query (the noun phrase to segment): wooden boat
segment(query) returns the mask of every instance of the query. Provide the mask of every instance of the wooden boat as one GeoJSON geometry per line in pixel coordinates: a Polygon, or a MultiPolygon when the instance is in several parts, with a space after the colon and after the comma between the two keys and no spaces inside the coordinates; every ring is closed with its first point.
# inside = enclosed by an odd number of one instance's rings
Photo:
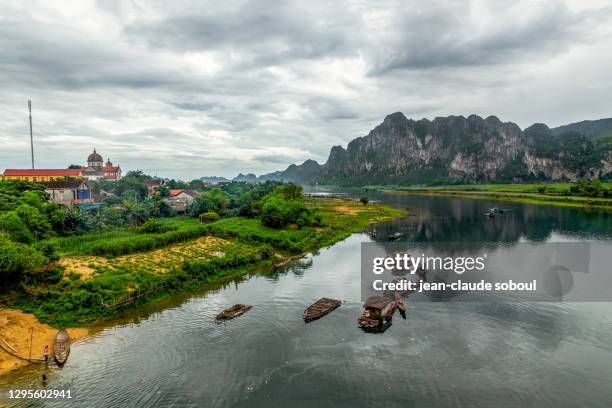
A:
{"type": "Polygon", "coordinates": [[[321,298],[306,309],[303,316],[305,322],[307,323],[320,318],[337,308],[341,305],[341,302],[342,301],[328,298],[321,298]]]}
{"type": "Polygon", "coordinates": [[[364,311],[362,315],[358,320],[358,323],[361,328],[367,331],[384,331],[391,323],[393,315],[397,306],[395,299],[389,296],[376,296],[368,299],[364,305],[364,311]]]}
{"type": "Polygon", "coordinates": [[[394,241],[398,240],[404,236],[404,234],[400,232],[395,232],[395,233],[388,236],[388,238],[389,240],[394,241]]]}
{"type": "Polygon", "coordinates": [[[233,319],[245,313],[253,307],[251,305],[241,304],[236,304],[231,307],[226,309],[217,315],[216,318],[217,321],[221,321],[233,319]]]}
{"type": "Polygon", "coordinates": [[[62,329],[56,335],[54,341],[54,357],[57,364],[61,366],[65,364],[69,356],[70,352],[70,339],[68,334],[66,330],[62,329]]]}

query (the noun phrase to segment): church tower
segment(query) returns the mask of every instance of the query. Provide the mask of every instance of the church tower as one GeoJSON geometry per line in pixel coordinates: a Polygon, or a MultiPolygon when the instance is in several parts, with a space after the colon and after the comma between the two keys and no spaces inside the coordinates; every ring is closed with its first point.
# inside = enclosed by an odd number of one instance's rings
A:
{"type": "Polygon", "coordinates": [[[94,168],[95,169],[102,168],[104,164],[102,156],[98,154],[94,147],[94,149],[93,153],[88,156],[87,161],[88,167],[94,168]]]}

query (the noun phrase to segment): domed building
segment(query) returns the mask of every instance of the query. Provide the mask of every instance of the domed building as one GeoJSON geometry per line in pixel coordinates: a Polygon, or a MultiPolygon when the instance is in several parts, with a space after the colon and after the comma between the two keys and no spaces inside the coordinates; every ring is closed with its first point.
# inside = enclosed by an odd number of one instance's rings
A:
{"type": "Polygon", "coordinates": [[[103,157],[94,149],[93,153],[88,156],[87,161],[87,166],[82,166],[83,173],[83,177],[89,180],[109,180],[116,181],[121,179],[121,170],[119,166],[114,166],[110,159],[108,159],[105,165],[103,157]]]}
{"type": "Polygon", "coordinates": [[[96,151],[95,147],[93,153],[88,156],[87,161],[88,167],[96,168],[100,168],[103,167],[104,162],[102,156],[96,152],[96,151]]]}

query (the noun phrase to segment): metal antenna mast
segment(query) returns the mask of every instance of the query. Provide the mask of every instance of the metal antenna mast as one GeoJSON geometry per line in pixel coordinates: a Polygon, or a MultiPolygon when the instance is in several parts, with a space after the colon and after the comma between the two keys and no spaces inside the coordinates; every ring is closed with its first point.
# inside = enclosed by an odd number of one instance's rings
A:
{"type": "Polygon", "coordinates": [[[32,127],[32,123],[31,104],[31,100],[28,100],[29,118],[30,132],[31,152],[31,159],[32,169],[34,169],[35,168],[34,161],[33,140],[32,127]]]}

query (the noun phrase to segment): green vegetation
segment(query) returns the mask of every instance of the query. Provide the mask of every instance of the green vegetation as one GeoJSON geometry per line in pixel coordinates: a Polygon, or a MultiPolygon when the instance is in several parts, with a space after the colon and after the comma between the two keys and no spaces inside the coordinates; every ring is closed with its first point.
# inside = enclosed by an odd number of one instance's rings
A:
{"type": "Polygon", "coordinates": [[[401,211],[375,205],[364,206],[353,200],[325,199],[304,199],[300,186],[270,183],[254,186],[236,183],[218,188],[206,188],[196,200],[187,217],[160,217],[159,206],[150,204],[161,201],[161,197],[141,198],[138,183],[131,179],[122,188],[126,195],[119,204],[106,203],[102,211],[91,213],[63,209],[50,202],[36,185],[1,185],[7,193],[0,201],[4,206],[0,214],[0,268],[5,285],[0,292],[0,303],[32,313],[43,322],[56,326],[84,326],[101,319],[108,319],[121,314],[125,304],[137,307],[180,292],[193,289],[207,283],[221,282],[249,271],[255,266],[276,263],[275,258],[317,249],[332,244],[371,223],[402,215],[401,211]],[[108,222],[111,211],[115,211],[116,223],[108,222]],[[63,226],[59,233],[55,225],[63,226]]]}
{"type": "Polygon", "coordinates": [[[5,234],[0,234],[0,279],[4,282],[8,283],[18,281],[24,274],[31,273],[41,268],[45,261],[44,255],[27,245],[11,241],[5,234]]]}
{"type": "Polygon", "coordinates": [[[497,184],[429,186],[393,187],[370,187],[387,191],[417,194],[456,196],[471,198],[478,198],[560,206],[592,208],[612,210],[612,183],[602,183],[599,179],[593,180],[582,180],[576,183],[497,184]]]}

